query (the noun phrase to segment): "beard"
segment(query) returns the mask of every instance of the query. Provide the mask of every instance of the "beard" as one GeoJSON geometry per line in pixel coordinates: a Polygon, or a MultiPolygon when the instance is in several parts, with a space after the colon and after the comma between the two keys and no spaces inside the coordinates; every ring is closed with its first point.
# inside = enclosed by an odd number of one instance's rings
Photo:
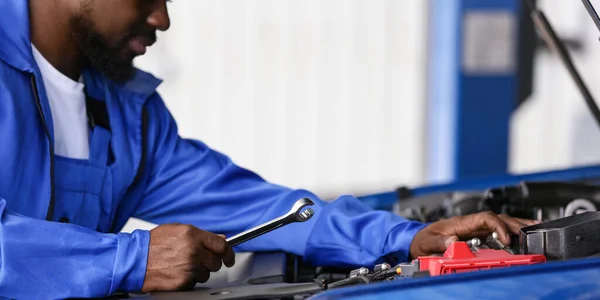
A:
{"type": "Polygon", "coordinates": [[[82,54],[81,58],[83,65],[92,67],[102,73],[110,79],[117,82],[122,83],[130,79],[134,75],[133,55],[126,55],[125,50],[130,37],[120,39],[116,44],[112,46],[107,43],[103,37],[94,27],[90,20],[81,15],[72,19],[70,23],[71,33],[82,54]]]}
{"type": "Polygon", "coordinates": [[[82,65],[91,67],[97,70],[115,82],[122,83],[127,81],[133,77],[135,70],[133,63],[135,56],[134,52],[128,48],[130,41],[137,36],[145,36],[152,42],[156,41],[156,33],[145,24],[145,20],[141,20],[138,24],[132,27],[129,33],[115,40],[116,42],[109,43],[105,37],[97,30],[92,20],[93,15],[93,11],[90,0],[82,0],[80,14],[74,17],[70,21],[71,34],[81,52],[82,65]]]}

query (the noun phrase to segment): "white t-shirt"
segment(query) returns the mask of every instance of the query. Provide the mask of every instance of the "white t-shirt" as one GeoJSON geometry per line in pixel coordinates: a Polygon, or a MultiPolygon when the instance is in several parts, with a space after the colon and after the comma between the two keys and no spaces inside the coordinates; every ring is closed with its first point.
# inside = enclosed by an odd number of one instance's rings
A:
{"type": "Polygon", "coordinates": [[[74,81],[60,72],[49,63],[32,44],[34,57],[38,64],[41,72],[51,108],[55,141],[54,139],[55,154],[61,156],[76,159],[81,159],[85,160],[89,158],[89,147],[88,132],[85,96],[83,83],[74,81]]]}

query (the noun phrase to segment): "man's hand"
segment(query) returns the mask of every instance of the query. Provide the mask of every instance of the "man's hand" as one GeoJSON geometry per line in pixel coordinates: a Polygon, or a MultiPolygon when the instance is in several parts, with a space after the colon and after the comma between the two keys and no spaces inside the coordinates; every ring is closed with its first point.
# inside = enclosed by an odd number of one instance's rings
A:
{"type": "Polygon", "coordinates": [[[208,281],[211,272],[219,271],[223,263],[228,267],[234,266],[234,253],[232,249],[227,243],[224,236],[204,231],[190,225],[173,224],[159,226],[150,231],[150,246],[145,281],[141,292],[169,291],[193,288],[197,282],[202,283],[208,281]]]}
{"type": "Polygon", "coordinates": [[[440,254],[444,252],[452,242],[478,237],[485,237],[490,235],[494,232],[498,233],[500,241],[507,247],[510,243],[510,234],[519,234],[520,228],[531,225],[538,224],[537,221],[514,218],[504,215],[497,215],[491,212],[485,212],[464,216],[460,216],[436,222],[426,227],[416,234],[410,246],[410,254],[412,258],[425,255],[440,254]]]}

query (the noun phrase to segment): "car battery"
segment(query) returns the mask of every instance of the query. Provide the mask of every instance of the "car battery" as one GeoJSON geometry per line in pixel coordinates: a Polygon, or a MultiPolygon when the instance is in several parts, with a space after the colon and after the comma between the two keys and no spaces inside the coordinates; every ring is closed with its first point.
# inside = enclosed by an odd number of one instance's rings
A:
{"type": "Polygon", "coordinates": [[[442,256],[425,256],[419,257],[408,264],[401,264],[396,266],[399,276],[406,277],[412,277],[423,272],[428,272],[430,276],[436,276],[460,273],[486,270],[542,263],[546,262],[545,256],[540,254],[520,254],[514,255],[505,250],[498,250],[486,248],[470,247],[467,242],[453,242],[442,256]]]}

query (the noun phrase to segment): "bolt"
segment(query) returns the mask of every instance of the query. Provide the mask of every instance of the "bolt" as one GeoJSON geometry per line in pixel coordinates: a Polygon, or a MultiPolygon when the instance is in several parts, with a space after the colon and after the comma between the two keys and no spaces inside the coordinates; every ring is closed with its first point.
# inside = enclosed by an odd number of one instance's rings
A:
{"type": "Polygon", "coordinates": [[[481,244],[481,240],[478,238],[472,238],[471,240],[467,241],[467,244],[471,247],[479,247],[481,244]]]}
{"type": "Polygon", "coordinates": [[[383,264],[379,264],[374,267],[374,272],[376,272],[389,269],[391,268],[391,265],[387,263],[381,263],[383,264]]]}
{"type": "Polygon", "coordinates": [[[497,232],[493,232],[492,234],[492,238],[495,240],[498,240],[499,237],[497,232]]]}
{"type": "Polygon", "coordinates": [[[366,267],[361,267],[361,268],[353,270],[350,273],[350,277],[354,277],[367,275],[369,273],[369,269],[365,268],[366,267]]]}

